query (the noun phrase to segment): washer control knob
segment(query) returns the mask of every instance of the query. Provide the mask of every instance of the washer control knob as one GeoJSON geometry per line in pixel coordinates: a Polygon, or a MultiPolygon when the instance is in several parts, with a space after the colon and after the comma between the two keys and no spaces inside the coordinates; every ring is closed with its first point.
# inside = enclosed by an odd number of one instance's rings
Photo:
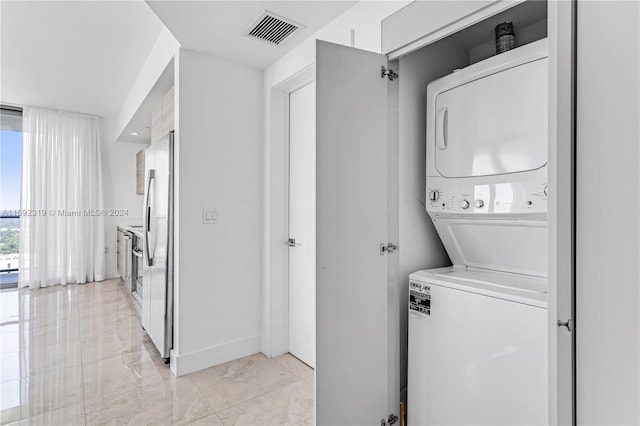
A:
{"type": "Polygon", "coordinates": [[[470,205],[469,201],[465,200],[462,200],[460,204],[460,207],[463,209],[468,209],[470,205]]]}
{"type": "Polygon", "coordinates": [[[479,199],[475,201],[475,207],[480,209],[484,207],[484,201],[480,199],[479,199]]]}
{"type": "Polygon", "coordinates": [[[548,187],[549,186],[545,185],[543,191],[545,196],[548,196],[548,187]]]}
{"type": "Polygon", "coordinates": [[[440,195],[438,190],[431,190],[429,194],[429,199],[433,202],[437,201],[438,200],[440,195]]]}

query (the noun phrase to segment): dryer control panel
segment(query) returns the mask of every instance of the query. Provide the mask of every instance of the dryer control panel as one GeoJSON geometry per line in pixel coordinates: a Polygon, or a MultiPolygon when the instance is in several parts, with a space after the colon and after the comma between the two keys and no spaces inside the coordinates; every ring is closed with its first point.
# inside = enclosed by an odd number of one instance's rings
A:
{"type": "Polygon", "coordinates": [[[485,178],[457,179],[450,179],[439,177],[428,177],[426,183],[426,209],[433,218],[466,215],[484,215],[493,217],[534,216],[540,219],[545,219],[548,208],[548,187],[545,173],[530,173],[528,177],[513,175],[493,176],[485,178]]]}

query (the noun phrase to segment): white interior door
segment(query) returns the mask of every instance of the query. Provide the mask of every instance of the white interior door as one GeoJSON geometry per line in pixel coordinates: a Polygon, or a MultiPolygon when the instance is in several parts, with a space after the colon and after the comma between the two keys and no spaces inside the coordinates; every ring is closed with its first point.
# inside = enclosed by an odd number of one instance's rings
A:
{"type": "Polygon", "coordinates": [[[316,48],[316,72],[317,210],[316,401],[316,424],[321,425],[377,425],[389,415],[388,398],[389,393],[388,320],[389,311],[388,288],[388,255],[380,256],[380,244],[388,241],[388,207],[387,80],[381,77],[381,66],[387,66],[386,58],[382,55],[319,41],[316,48]]]}
{"type": "Polygon", "coordinates": [[[289,236],[290,240],[289,255],[289,352],[310,366],[315,367],[315,329],[316,233],[316,193],[315,180],[316,166],[315,125],[315,83],[311,83],[289,94],[289,236]]]}

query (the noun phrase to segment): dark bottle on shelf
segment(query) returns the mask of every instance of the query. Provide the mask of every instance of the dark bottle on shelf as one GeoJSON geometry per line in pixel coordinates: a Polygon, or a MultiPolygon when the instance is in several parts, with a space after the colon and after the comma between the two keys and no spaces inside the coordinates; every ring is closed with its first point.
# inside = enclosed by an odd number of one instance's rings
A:
{"type": "Polygon", "coordinates": [[[495,27],[496,45],[496,54],[502,53],[512,49],[516,47],[514,26],[512,22],[504,22],[499,24],[495,27]]]}

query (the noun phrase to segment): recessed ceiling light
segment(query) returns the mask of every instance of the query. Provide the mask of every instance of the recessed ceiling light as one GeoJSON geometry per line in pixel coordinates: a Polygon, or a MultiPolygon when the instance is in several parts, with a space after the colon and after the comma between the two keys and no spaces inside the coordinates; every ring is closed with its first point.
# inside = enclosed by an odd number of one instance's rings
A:
{"type": "Polygon", "coordinates": [[[139,136],[139,133],[137,132],[131,132],[131,135],[135,136],[139,136]]]}

